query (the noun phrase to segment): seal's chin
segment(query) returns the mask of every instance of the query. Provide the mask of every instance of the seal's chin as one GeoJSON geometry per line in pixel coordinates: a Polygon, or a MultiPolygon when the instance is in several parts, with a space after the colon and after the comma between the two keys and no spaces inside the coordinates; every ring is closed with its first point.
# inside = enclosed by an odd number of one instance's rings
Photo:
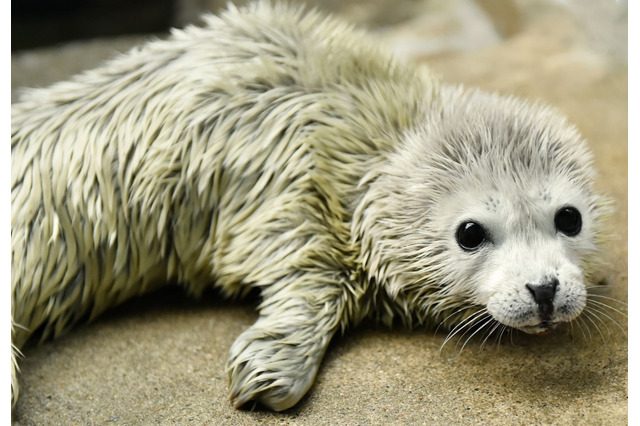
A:
{"type": "Polygon", "coordinates": [[[542,322],[538,324],[531,326],[523,326],[517,328],[526,333],[531,334],[544,335],[549,333],[557,327],[558,323],[546,322],[542,322]]]}

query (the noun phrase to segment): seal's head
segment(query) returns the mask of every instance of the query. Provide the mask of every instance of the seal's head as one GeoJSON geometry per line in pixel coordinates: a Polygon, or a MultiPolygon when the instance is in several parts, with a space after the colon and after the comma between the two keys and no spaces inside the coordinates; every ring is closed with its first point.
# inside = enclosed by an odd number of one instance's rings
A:
{"type": "Polygon", "coordinates": [[[560,323],[572,321],[585,309],[587,299],[586,282],[593,271],[605,204],[592,188],[594,173],[591,155],[577,131],[553,110],[511,98],[448,87],[443,87],[438,103],[423,124],[409,133],[401,146],[376,178],[362,206],[364,265],[370,276],[385,288],[397,312],[424,321],[429,317],[454,323],[506,325],[530,333],[546,333],[560,323]]]}

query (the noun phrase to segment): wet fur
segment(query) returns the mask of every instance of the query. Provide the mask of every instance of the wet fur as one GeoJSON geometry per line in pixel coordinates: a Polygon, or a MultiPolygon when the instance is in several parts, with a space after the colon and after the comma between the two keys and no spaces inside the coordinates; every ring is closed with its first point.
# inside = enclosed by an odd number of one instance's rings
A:
{"type": "MultiPolygon", "coordinates": [[[[278,411],[294,405],[311,385],[332,335],[369,317],[388,322],[397,317],[409,325],[424,323],[454,325],[487,316],[481,275],[475,273],[479,261],[459,253],[452,236],[467,203],[490,212],[501,204],[515,210],[532,207],[530,189],[555,207],[569,191],[585,210],[589,233],[568,249],[588,281],[596,263],[602,201],[592,190],[591,157],[577,132],[553,111],[514,99],[439,84],[426,68],[400,63],[379,49],[363,33],[338,20],[293,8],[260,2],[240,11],[232,8],[219,17],[207,16],[205,27],[174,31],[168,40],[152,42],[65,82],[26,92],[12,110],[12,391],[18,397],[16,354],[35,330],[42,330],[42,338],[58,335],[79,320],[94,318],[108,308],[168,282],[179,282],[194,296],[213,285],[228,297],[244,296],[255,287],[261,291],[260,317],[231,347],[228,363],[232,402],[237,406],[256,400],[278,411]]],[[[537,242],[529,224],[534,211],[515,220],[513,231],[537,242]]]]}

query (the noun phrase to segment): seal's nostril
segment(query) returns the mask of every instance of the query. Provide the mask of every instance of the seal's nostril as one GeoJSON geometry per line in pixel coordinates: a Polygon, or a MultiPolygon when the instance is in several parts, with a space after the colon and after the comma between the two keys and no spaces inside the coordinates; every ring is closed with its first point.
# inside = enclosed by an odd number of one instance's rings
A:
{"type": "Polygon", "coordinates": [[[531,292],[536,303],[540,305],[540,304],[551,303],[555,295],[556,290],[557,286],[557,281],[547,284],[540,285],[536,285],[526,284],[527,289],[531,292]]]}
{"type": "Polygon", "coordinates": [[[540,285],[536,285],[526,284],[526,288],[530,291],[539,309],[540,314],[543,319],[550,317],[554,310],[553,301],[558,284],[558,279],[553,279],[547,283],[540,285]]]}

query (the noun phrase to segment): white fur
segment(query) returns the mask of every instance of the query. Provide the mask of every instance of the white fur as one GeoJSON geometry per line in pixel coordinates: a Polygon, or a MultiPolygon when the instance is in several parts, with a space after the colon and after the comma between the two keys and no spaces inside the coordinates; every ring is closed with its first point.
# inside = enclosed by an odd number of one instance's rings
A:
{"type": "MultiPolygon", "coordinates": [[[[541,323],[525,286],[553,274],[559,281],[554,322],[571,321],[584,309],[586,280],[593,269],[602,202],[592,190],[591,157],[575,129],[549,109],[509,98],[439,85],[425,68],[400,63],[379,50],[364,34],[339,21],[297,9],[260,2],[240,11],[232,7],[220,17],[207,17],[205,27],[175,31],[168,40],[153,42],[61,84],[28,92],[12,108],[12,339],[17,352],[37,328],[44,336],[57,335],[82,318],[93,318],[109,307],[168,282],[180,282],[195,296],[211,285],[229,297],[244,296],[254,287],[261,291],[260,319],[231,346],[228,364],[232,400],[237,407],[255,399],[278,411],[292,406],[310,389],[328,344],[335,332],[371,316],[387,322],[398,316],[405,322],[458,324],[492,320],[531,332],[541,323]],[[483,222],[493,240],[474,253],[464,252],[455,241],[456,227],[467,218],[483,222]],[[554,212],[566,203],[581,209],[584,231],[572,239],[556,233],[553,223],[554,212]]],[[[18,392],[14,354],[11,377],[14,399],[18,392]]]]}

